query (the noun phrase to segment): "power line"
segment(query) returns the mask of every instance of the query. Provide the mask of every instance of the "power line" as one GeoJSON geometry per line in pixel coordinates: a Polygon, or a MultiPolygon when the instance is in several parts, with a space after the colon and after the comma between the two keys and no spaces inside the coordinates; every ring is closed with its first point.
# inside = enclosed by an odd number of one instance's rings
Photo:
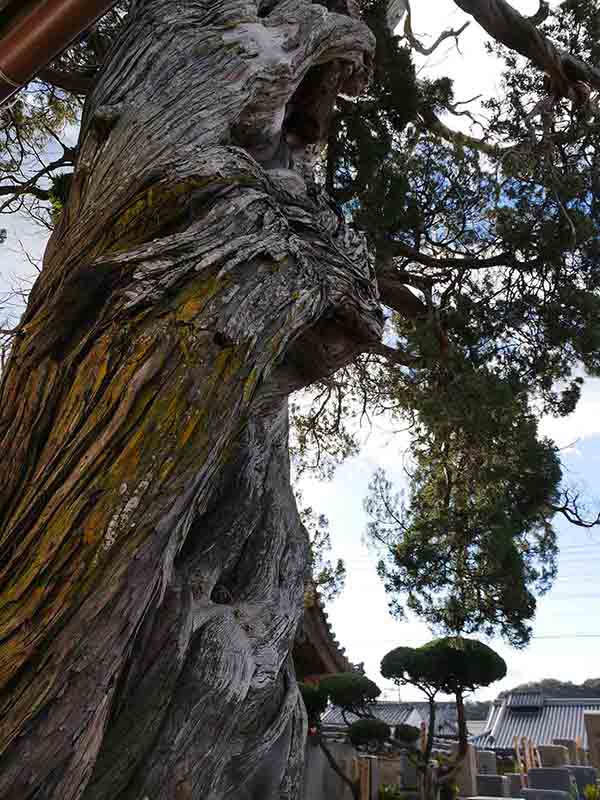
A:
{"type": "Polygon", "coordinates": [[[555,639],[578,638],[600,638],[600,634],[545,634],[541,635],[536,635],[532,636],[532,639],[555,639]]]}

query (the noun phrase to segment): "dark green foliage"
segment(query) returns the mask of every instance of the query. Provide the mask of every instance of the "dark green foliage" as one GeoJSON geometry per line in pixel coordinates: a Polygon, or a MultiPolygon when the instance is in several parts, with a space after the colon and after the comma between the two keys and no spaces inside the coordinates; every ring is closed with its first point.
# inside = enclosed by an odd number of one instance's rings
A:
{"type": "Polygon", "coordinates": [[[57,173],[51,177],[51,186],[49,190],[49,198],[52,208],[52,212],[53,220],[56,222],[61,213],[63,208],[67,201],[73,177],[73,173],[57,173]]]}
{"type": "Polygon", "coordinates": [[[309,725],[313,725],[318,724],[319,719],[326,709],[328,704],[328,697],[326,692],[319,685],[315,686],[310,684],[303,683],[299,683],[299,689],[307,711],[309,725]]]}
{"type": "MultiPolygon", "coordinates": [[[[409,496],[402,503],[383,473],[375,474],[365,506],[370,516],[369,535],[383,554],[379,567],[395,613],[402,615],[405,605],[443,633],[498,633],[518,647],[529,640],[537,595],[549,589],[556,574],[557,545],[551,518],[569,501],[556,446],[538,435],[536,419],[542,411],[563,415],[573,412],[582,391],[581,366],[595,376],[600,366],[600,280],[599,129],[588,110],[557,101],[549,114],[530,112],[548,93],[544,77],[524,60],[499,48],[507,65],[504,96],[487,104],[492,117],[487,137],[499,143],[497,163],[484,162],[477,148],[438,139],[421,129],[418,139],[400,135],[387,157],[402,172],[413,215],[386,229],[388,242],[400,242],[408,258],[395,261],[414,293],[422,297],[429,312],[418,320],[408,314],[392,317],[400,346],[420,359],[417,367],[399,372],[386,385],[399,413],[411,421],[409,496]]],[[[545,29],[564,48],[596,66],[599,62],[600,9],[590,0],[578,0],[552,12],[545,29]]],[[[451,102],[450,91],[439,103],[451,102]]]]}
{"type": "Polygon", "coordinates": [[[346,711],[351,712],[359,716],[369,716],[368,706],[378,698],[382,691],[375,683],[362,674],[354,672],[350,673],[341,673],[323,678],[320,682],[320,687],[327,695],[332,703],[346,711]]]}
{"type": "Polygon", "coordinates": [[[420,731],[417,727],[406,724],[395,726],[394,737],[395,739],[407,744],[414,744],[420,736],[420,731]]]}
{"type": "Polygon", "coordinates": [[[465,378],[466,367],[457,385],[415,387],[421,394],[421,414],[413,432],[411,487],[408,503],[403,503],[382,471],[375,473],[365,504],[369,536],[384,556],[377,567],[391,596],[392,611],[402,617],[405,605],[443,633],[470,632],[498,633],[517,646],[527,642],[531,632],[529,624],[536,610],[534,593],[546,592],[556,574],[557,539],[550,523],[552,506],[558,503],[562,473],[557,449],[550,441],[538,438],[536,420],[528,409],[526,389],[514,378],[512,385],[483,369],[465,378]]]}
{"type": "MultiPolygon", "coordinates": [[[[397,614],[406,606],[424,617],[439,633],[499,633],[517,647],[527,643],[538,594],[548,590],[556,574],[557,545],[552,519],[558,510],[572,509],[571,520],[585,522],[570,501],[556,446],[538,434],[537,421],[542,413],[565,415],[575,410],[585,374],[598,375],[600,346],[600,129],[590,108],[557,100],[549,113],[530,113],[548,95],[545,77],[512,53],[506,55],[505,95],[488,103],[491,123],[480,141],[438,132],[434,116],[454,102],[451,80],[443,78],[429,85],[416,79],[410,56],[382,27],[380,2],[365,3],[362,11],[378,38],[377,64],[385,64],[386,84],[380,74],[358,101],[340,100],[328,154],[327,183],[332,194],[369,238],[384,301],[390,306],[389,339],[412,362],[406,368],[367,356],[315,389],[314,411],[293,416],[302,431],[299,451],[313,447],[331,465],[356,451],[357,441],[350,435],[347,417],[390,413],[411,427],[409,491],[405,502],[395,501],[393,489],[381,473],[375,477],[367,503],[371,536],[384,550],[380,570],[397,614]]],[[[582,0],[552,11],[545,27],[557,42],[592,65],[599,65],[600,12],[593,0],[582,0]]]]}
{"type": "Polygon", "coordinates": [[[333,564],[327,556],[331,549],[331,542],[329,530],[329,521],[325,515],[315,513],[312,507],[301,507],[299,511],[302,522],[306,529],[309,537],[309,568],[312,581],[321,598],[326,601],[330,601],[339,595],[343,589],[346,576],[346,568],[343,560],[339,559],[333,564]]]}
{"type": "Polygon", "coordinates": [[[506,673],[506,663],[498,654],[486,645],[478,641],[461,637],[445,637],[431,642],[418,648],[402,647],[396,648],[385,655],[381,664],[382,675],[399,683],[433,687],[442,693],[453,694],[486,686],[504,677],[506,673]]]}
{"type": "Polygon", "coordinates": [[[349,726],[348,735],[351,742],[355,747],[362,746],[380,746],[390,738],[390,727],[383,721],[376,719],[361,719],[354,722],[349,726]]]}
{"type": "Polygon", "coordinates": [[[396,218],[402,207],[407,183],[388,160],[396,133],[403,130],[411,119],[415,117],[419,101],[419,91],[409,49],[400,46],[398,38],[389,33],[385,22],[386,2],[363,2],[363,16],[375,34],[377,42],[373,80],[363,95],[355,100],[339,99],[329,137],[327,159],[327,189],[340,204],[347,203],[354,209],[357,223],[372,235],[374,230],[396,224],[396,218]]]}

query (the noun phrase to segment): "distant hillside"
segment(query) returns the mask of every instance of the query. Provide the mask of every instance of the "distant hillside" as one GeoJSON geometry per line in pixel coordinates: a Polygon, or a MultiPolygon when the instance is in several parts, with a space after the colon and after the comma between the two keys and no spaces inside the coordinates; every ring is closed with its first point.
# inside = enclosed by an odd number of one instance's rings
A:
{"type": "Polygon", "coordinates": [[[541,691],[548,696],[553,697],[567,697],[571,698],[584,697],[600,697],[600,678],[592,678],[585,681],[581,684],[576,684],[549,678],[536,682],[523,683],[510,690],[500,693],[499,697],[504,697],[511,691],[541,691]]]}

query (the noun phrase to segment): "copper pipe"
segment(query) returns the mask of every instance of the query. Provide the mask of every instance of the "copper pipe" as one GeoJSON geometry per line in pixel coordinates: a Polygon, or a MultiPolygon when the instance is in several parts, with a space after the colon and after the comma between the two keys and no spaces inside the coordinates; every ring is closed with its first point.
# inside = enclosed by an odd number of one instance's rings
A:
{"type": "Polygon", "coordinates": [[[92,25],[95,21],[116,4],[117,0],[42,0],[34,8],[14,25],[0,41],[0,104],[4,102],[35,76],[38,72],[60,53],[80,34],[92,25]]]}

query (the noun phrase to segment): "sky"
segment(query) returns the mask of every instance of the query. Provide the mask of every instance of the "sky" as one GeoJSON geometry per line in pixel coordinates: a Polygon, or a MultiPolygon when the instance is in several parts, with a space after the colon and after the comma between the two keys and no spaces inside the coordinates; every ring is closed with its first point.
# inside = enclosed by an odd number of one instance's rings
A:
{"type": "MultiPolygon", "coordinates": [[[[407,455],[407,437],[380,424],[364,434],[364,443],[360,455],[345,462],[329,483],[305,478],[301,486],[305,502],[329,517],[334,558],[344,557],[348,571],[347,585],[341,596],[327,607],[335,634],[353,663],[364,662],[367,674],[383,688],[385,698],[398,699],[398,689],[382,679],[379,673],[380,660],[389,649],[400,645],[417,646],[433,638],[425,625],[413,619],[398,622],[389,615],[386,595],[375,569],[376,559],[364,542],[366,518],[361,505],[374,470],[382,465],[400,489],[403,484],[402,466],[407,455]]],[[[559,523],[560,545],[559,575],[553,590],[539,601],[532,644],[524,651],[516,651],[495,640],[489,642],[507,660],[508,674],[505,680],[477,693],[477,699],[491,699],[501,690],[523,682],[549,677],[580,682],[590,677],[600,677],[600,530],[588,532],[559,523]]],[[[593,501],[600,496],[600,380],[586,383],[578,409],[571,417],[562,420],[544,419],[541,428],[563,448],[563,462],[569,481],[584,490],[593,501]]],[[[486,37],[474,22],[460,38],[460,53],[450,39],[433,55],[419,64],[424,74],[448,74],[455,79],[455,95],[458,100],[499,91],[499,63],[482,49],[486,37]]],[[[8,242],[0,248],[0,319],[18,311],[1,298],[10,285],[25,285],[35,274],[35,269],[24,256],[24,250],[37,262],[42,256],[45,240],[40,230],[22,218],[8,217],[0,223],[8,232],[8,242]]],[[[425,34],[423,42],[432,41],[443,28],[460,26],[467,17],[449,0],[412,0],[414,34],[425,34]]],[[[513,4],[523,13],[532,14],[537,10],[537,0],[514,0],[513,4]]],[[[402,699],[418,699],[419,693],[407,687],[401,690],[402,699]]],[[[465,117],[452,120],[457,127],[466,123],[465,117]]]]}

